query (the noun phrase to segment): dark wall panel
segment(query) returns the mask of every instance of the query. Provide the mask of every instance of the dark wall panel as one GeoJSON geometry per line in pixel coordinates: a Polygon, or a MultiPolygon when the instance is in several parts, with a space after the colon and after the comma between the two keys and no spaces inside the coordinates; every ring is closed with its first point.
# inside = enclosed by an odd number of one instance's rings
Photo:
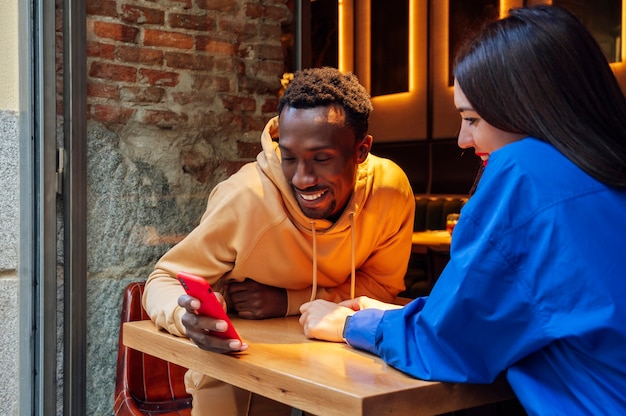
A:
{"type": "Polygon", "coordinates": [[[397,142],[374,142],[372,149],[373,154],[393,160],[406,172],[414,192],[418,194],[445,194],[466,195],[470,192],[480,165],[480,159],[475,156],[473,149],[464,151],[457,146],[456,139],[447,139],[445,140],[397,142]]]}

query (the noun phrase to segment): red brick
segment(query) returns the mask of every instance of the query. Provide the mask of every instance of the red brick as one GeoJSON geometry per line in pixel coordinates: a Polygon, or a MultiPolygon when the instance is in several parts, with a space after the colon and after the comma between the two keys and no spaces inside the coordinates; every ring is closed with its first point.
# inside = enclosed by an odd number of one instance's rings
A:
{"type": "Polygon", "coordinates": [[[179,74],[174,72],[162,71],[158,70],[146,69],[139,69],[139,78],[140,82],[147,84],[153,85],[170,86],[174,86],[178,84],[179,78],[179,74]]]}
{"type": "Polygon", "coordinates": [[[245,74],[245,63],[240,60],[235,60],[231,57],[227,57],[219,55],[214,57],[213,62],[213,70],[219,73],[240,74],[245,74]]]}
{"type": "MultiPolygon", "coordinates": [[[[202,110],[197,112],[193,117],[193,121],[195,126],[216,126],[216,128],[208,130],[204,128],[200,128],[198,138],[202,138],[204,140],[209,141],[213,140],[216,136],[215,132],[219,129],[219,125],[217,117],[213,110],[213,106],[206,105],[202,110]]],[[[207,104],[211,104],[209,101],[207,104]]]]}
{"type": "Polygon", "coordinates": [[[90,77],[129,82],[136,82],[136,68],[129,66],[119,65],[96,61],[91,64],[89,72],[90,77]]]}
{"type": "Polygon", "coordinates": [[[195,102],[203,102],[208,105],[210,104],[210,100],[211,99],[207,100],[207,95],[202,94],[198,94],[195,92],[188,93],[188,92],[174,92],[170,94],[171,100],[175,103],[182,105],[186,105],[195,102]]]}
{"type": "Polygon", "coordinates": [[[144,110],[141,120],[144,124],[156,125],[162,128],[170,128],[176,125],[186,122],[188,118],[186,114],[178,114],[172,111],[162,110],[149,110],[144,110]]]}
{"type": "Polygon", "coordinates": [[[87,82],[87,96],[92,97],[97,97],[115,99],[119,99],[119,90],[117,85],[113,85],[96,82],[87,82]]]}
{"type": "Polygon", "coordinates": [[[216,28],[216,22],[214,18],[206,15],[195,15],[189,14],[171,13],[168,18],[168,23],[171,28],[177,28],[201,31],[214,31],[216,28]]]}
{"type": "Polygon", "coordinates": [[[257,61],[251,64],[252,70],[256,79],[263,80],[272,84],[278,83],[277,85],[280,89],[280,80],[285,64],[282,60],[278,60],[272,61],[268,60],[266,61],[257,61]]]}
{"type": "Polygon", "coordinates": [[[261,18],[275,20],[280,22],[288,20],[291,14],[287,8],[283,6],[270,6],[259,4],[247,3],[245,11],[246,16],[250,18],[261,19],[261,18]]]}
{"type": "Polygon", "coordinates": [[[189,35],[172,32],[167,32],[158,30],[146,29],[144,35],[144,45],[149,46],[171,47],[181,49],[192,49],[194,42],[193,36],[189,35]]]}
{"type": "Polygon", "coordinates": [[[284,63],[282,59],[280,60],[270,60],[260,61],[255,63],[255,67],[257,71],[256,75],[267,78],[263,76],[269,76],[273,82],[274,78],[279,80],[282,76],[282,72],[284,68],[284,63]]]}
{"type": "Polygon", "coordinates": [[[121,7],[122,11],[121,16],[122,20],[130,23],[149,24],[164,24],[165,21],[164,16],[164,11],[146,7],[142,7],[125,4],[121,7]]]}
{"type": "Polygon", "coordinates": [[[63,30],[63,23],[64,19],[63,18],[63,14],[60,8],[56,8],[55,13],[55,32],[60,35],[62,34],[63,30]]]}
{"type": "Polygon", "coordinates": [[[55,79],[56,86],[58,93],[58,95],[62,96],[63,92],[63,85],[64,81],[63,78],[62,73],[57,73],[55,79]]]}
{"type": "Polygon", "coordinates": [[[86,52],[88,57],[105,58],[103,59],[113,60],[114,56],[115,46],[111,44],[105,44],[97,42],[87,41],[87,47],[86,52]]]}
{"type": "Polygon", "coordinates": [[[244,48],[240,48],[240,56],[243,58],[251,58],[256,59],[261,61],[270,60],[278,60],[282,61],[284,56],[282,46],[278,45],[258,44],[253,45],[249,45],[244,48]]]}
{"type": "Polygon", "coordinates": [[[94,104],[96,105],[89,105],[88,114],[92,114],[90,118],[96,121],[108,123],[126,123],[133,115],[135,110],[117,106],[94,104]]]}
{"type": "Polygon", "coordinates": [[[211,178],[217,162],[215,159],[207,159],[206,155],[194,149],[190,149],[181,151],[182,168],[184,172],[189,174],[195,178],[201,183],[205,183],[210,178],[211,178]]]}
{"type": "Polygon", "coordinates": [[[231,176],[239,170],[247,163],[249,163],[249,161],[225,161],[220,164],[220,168],[224,170],[225,170],[227,176],[231,176]]]}
{"type": "Polygon", "coordinates": [[[158,103],[162,101],[165,94],[165,89],[158,87],[122,87],[120,95],[121,100],[126,102],[147,103],[158,103]]]}
{"type": "Polygon", "coordinates": [[[255,143],[238,141],[237,144],[238,154],[241,158],[252,159],[256,158],[256,157],[261,150],[260,142],[253,142],[255,143]]]}
{"type": "Polygon", "coordinates": [[[140,30],[130,26],[114,23],[98,21],[94,21],[93,30],[96,35],[102,38],[107,38],[123,42],[132,43],[135,41],[140,30]]]}
{"type": "Polygon", "coordinates": [[[197,0],[196,3],[197,7],[201,9],[216,11],[227,12],[231,13],[237,11],[238,6],[238,2],[234,0],[197,0]]]}
{"type": "Polygon", "coordinates": [[[221,126],[220,130],[228,129],[230,131],[242,131],[242,126],[241,113],[236,113],[232,111],[227,111],[222,113],[218,113],[217,118],[217,125],[221,126]]]}
{"type": "Polygon", "coordinates": [[[216,54],[232,56],[234,54],[235,46],[231,43],[220,40],[218,40],[205,36],[198,36],[196,40],[196,49],[202,51],[212,54],[216,54]]]}
{"type": "Polygon", "coordinates": [[[205,55],[170,52],[165,54],[166,65],[171,68],[180,69],[187,69],[203,71],[210,71],[213,67],[213,57],[205,55]]]}
{"type": "Polygon", "coordinates": [[[261,132],[265,126],[268,120],[268,117],[262,117],[256,116],[251,113],[244,113],[242,115],[244,131],[256,131],[261,132]]]}
{"type": "Polygon", "coordinates": [[[264,113],[275,113],[277,112],[278,104],[278,97],[270,97],[272,98],[267,98],[264,102],[261,107],[261,111],[264,113]]]}
{"type": "Polygon", "coordinates": [[[117,10],[116,1],[112,0],[86,0],[86,13],[88,16],[99,15],[97,16],[117,17],[117,10]]]}
{"type": "MultiPolygon", "coordinates": [[[[231,16],[234,18],[224,18],[219,20],[218,25],[219,29],[219,33],[223,33],[235,35],[237,39],[241,41],[245,41],[253,38],[257,36],[257,30],[258,24],[252,23],[241,22],[238,20],[234,20],[237,16],[231,16]]],[[[278,38],[280,40],[280,34],[278,38]]]]}
{"type": "Polygon", "coordinates": [[[192,9],[192,0],[169,0],[171,9],[172,8],[192,9]]]}
{"type": "Polygon", "coordinates": [[[231,88],[230,79],[226,77],[211,75],[197,74],[192,77],[192,88],[195,90],[207,91],[206,90],[217,92],[228,92],[231,88]]]}
{"type": "Polygon", "coordinates": [[[120,46],[117,50],[116,56],[119,61],[130,63],[139,63],[151,65],[161,65],[163,62],[163,52],[157,49],[151,49],[132,46],[120,46]]]}
{"type": "Polygon", "coordinates": [[[273,40],[280,39],[282,35],[282,29],[280,25],[272,24],[274,25],[266,24],[261,24],[258,31],[262,39],[266,39],[273,40]]]}
{"type": "Polygon", "coordinates": [[[267,82],[266,80],[259,78],[255,73],[255,76],[248,76],[239,78],[239,91],[244,92],[251,95],[258,94],[260,95],[277,92],[280,86],[277,76],[273,82],[267,82]]]}
{"type": "Polygon", "coordinates": [[[256,102],[254,99],[250,98],[234,96],[227,96],[229,95],[221,97],[224,108],[231,110],[252,111],[256,110],[256,102]]]}

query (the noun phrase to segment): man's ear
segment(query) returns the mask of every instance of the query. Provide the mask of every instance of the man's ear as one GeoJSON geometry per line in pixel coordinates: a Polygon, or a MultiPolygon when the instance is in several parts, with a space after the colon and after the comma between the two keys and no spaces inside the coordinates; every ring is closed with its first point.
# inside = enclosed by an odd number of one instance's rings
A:
{"type": "Polygon", "coordinates": [[[373,138],[371,135],[365,135],[361,140],[357,146],[357,163],[362,163],[367,157],[371,149],[373,138]]]}

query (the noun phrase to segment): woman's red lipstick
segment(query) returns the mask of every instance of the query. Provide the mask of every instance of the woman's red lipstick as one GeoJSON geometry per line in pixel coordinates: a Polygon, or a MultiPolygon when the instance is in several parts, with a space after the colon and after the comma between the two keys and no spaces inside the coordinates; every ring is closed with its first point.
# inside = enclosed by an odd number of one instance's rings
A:
{"type": "Polygon", "coordinates": [[[483,166],[484,168],[487,164],[489,157],[489,153],[478,153],[477,151],[476,156],[481,157],[483,166]]]}

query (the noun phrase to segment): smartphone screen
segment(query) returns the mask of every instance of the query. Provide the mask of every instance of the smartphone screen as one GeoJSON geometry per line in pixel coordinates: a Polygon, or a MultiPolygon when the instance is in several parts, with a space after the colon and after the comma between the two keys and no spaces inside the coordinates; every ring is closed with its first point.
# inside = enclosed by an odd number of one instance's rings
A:
{"type": "Polygon", "coordinates": [[[179,272],[177,276],[179,281],[187,294],[199,300],[201,305],[198,311],[199,314],[216,318],[226,321],[228,325],[227,331],[223,332],[210,331],[210,334],[227,339],[241,339],[219,301],[215,295],[213,290],[208,282],[202,277],[184,272],[179,272]]]}

